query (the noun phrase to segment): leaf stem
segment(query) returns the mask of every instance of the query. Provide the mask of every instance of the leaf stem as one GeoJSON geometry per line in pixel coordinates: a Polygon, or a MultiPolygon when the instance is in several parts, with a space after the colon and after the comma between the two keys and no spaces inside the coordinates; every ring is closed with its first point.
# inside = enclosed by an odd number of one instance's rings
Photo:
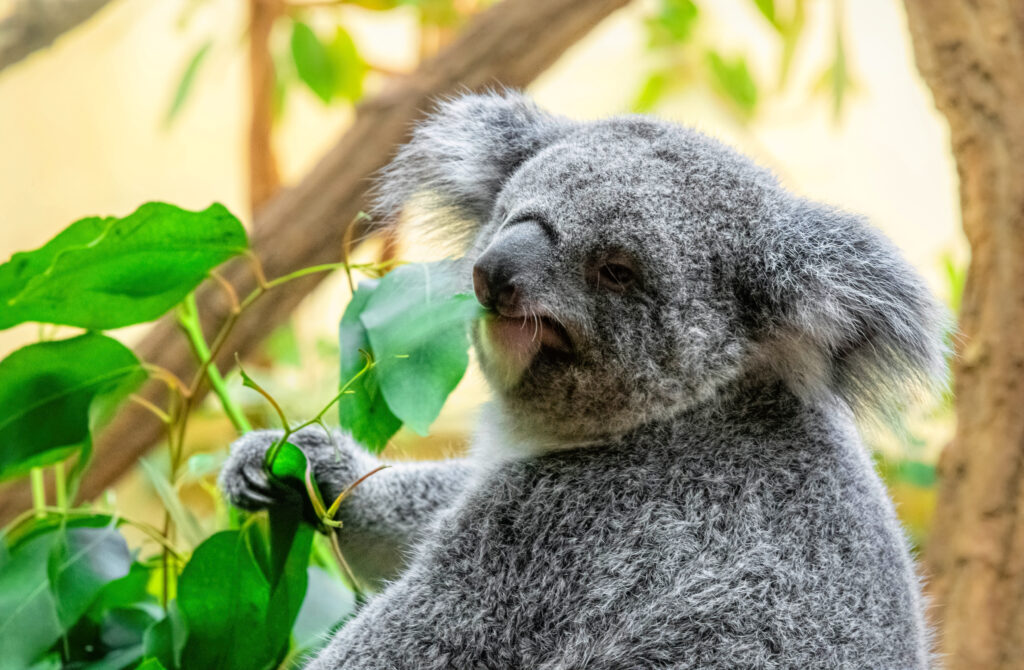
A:
{"type": "MultiPolygon", "coordinates": [[[[251,430],[251,425],[245,416],[242,410],[229,394],[225,381],[218,368],[210,362],[211,352],[205,341],[199,319],[197,306],[194,293],[190,293],[180,307],[178,314],[179,323],[187,335],[197,357],[201,362],[207,364],[207,374],[212,389],[217,396],[224,410],[238,433],[242,434],[251,430]]],[[[236,296],[234,302],[234,310],[240,310],[236,296]]]]}
{"type": "Polygon", "coordinates": [[[53,469],[54,473],[55,491],[56,507],[62,511],[67,511],[68,507],[68,495],[66,474],[65,467],[65,463],[62,461],[55,464],[53,469]]]}
{"type": "Polygon", "coordinates": [[[30,471],[31,485],[33,504],[33,509],[37,518],[42,518],[45,516],[44,512],[46,505],[44,473],[41,467],[33,467],[30,471]]]}

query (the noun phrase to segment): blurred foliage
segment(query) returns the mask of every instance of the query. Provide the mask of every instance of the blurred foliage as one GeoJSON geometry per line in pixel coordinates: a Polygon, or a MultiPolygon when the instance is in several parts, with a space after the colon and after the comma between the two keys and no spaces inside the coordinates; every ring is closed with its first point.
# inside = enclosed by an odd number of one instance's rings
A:
{"type": "MultiPolygon", "coordinates": [[[[284,112],[287,99],[296,88],[305,88],[324,104],[354,104],[362,98],[367,75],[375,71],[385,75],[401,74],[369,64],[343,22],[344,14],[341,10],[354,8],[366,11],[383,12],[413,9],[418,15],[421,57],[428,57],[444,44],[467,19],[494,0],[346,0],[337,2],[282,2],[274,27],[272,43],[275,91],[274,116],[279,119],[284,112]],[[287,40],[275,39],[286,34],[287,40]]],[[[214,35],[190,52],[183,64],[165,116],[165,126],[170,126],[180,115],[196,91],[201,72],[210,62],[209,54],[213,48],[236,49],[240,44],[229,35],[214,35]]],[[[206,6],[238,0],[189,0],[179,18],[179,26],[185,28],[206,6]]]]}
{"type": "MultiPolygon", "coordinates": [[[[774,0],[750,0],[751,10],[762,19],[767,30],[779,42],[779,57],[775,67],[774,84],[760,79],[744,53],[724,50],[715,44],[708,25],[714,23],[714,2],[690,0],[659,0],[657,12],[646,20],[648,47],[656,63],[640,87],[633,101],[633,110],[639,112],[651,111],[671,96],[692,87],[706,87],[739,121],[747,122],[754,118],[768,91],[780,92],[787,87],[795,55],[806,36],[806,0],[791,0],[777,4],[774,0]]],[[[843,8],[841,0],[832,0],[834,43],[831,59],[811,89],[812,94],[829,96],[835,118],[839,118],[847,95],[854,88],[843,38],[843,8]]]]}

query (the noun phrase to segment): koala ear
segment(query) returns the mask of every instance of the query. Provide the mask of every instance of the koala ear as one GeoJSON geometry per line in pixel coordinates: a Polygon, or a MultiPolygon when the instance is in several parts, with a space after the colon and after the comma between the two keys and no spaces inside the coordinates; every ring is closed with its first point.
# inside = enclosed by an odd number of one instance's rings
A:
{"type": "Polygon", "coordinates": [[[521,94],[507,91],[502,93],[469,94],[442,102],[426,120],[416,127],[409,142],[402,147],[389,165],[380,174],[374,190],[374,214],[386,220],[392,219],[413,196],[424,196],[426,223],[442,228],[446,238],[469,236],[490,217],[495,201],[508,177],[522,164],[541,149],[568,130],[570,122],[543,112],[521,94]]]}
{"type": "Polygon", "coordinates": [[[933,391],[946,384],[946,336],[950,320],[918,275],[889,240],[860,218],[814,203],[799,201],[774,225],[761,225],[753,233],[750,247],[754,261],[742,276],[743,298],[755,340],[761,344],[762,360],[800,394],[814,394],[827,388],[841,397],[857,412],[884,416],[899,409],[913,391],[933,391]]]}

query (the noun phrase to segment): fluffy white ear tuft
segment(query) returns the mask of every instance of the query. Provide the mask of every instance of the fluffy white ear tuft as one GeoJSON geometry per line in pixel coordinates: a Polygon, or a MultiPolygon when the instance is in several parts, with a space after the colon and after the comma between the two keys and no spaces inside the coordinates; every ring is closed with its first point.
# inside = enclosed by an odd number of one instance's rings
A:
{"type": "Polygon", "coordinates": [[[444,237],[458,240],[470,237],[490,216],[496,199],[508,177],[524,162],[571,127],[571,122],[545,113],[520,93],[505,91],[500,93],[468,94],[441,102],[433,113],[414,130],[411,138],[379,176],[373,192],[373,214],[385,220],[391,220],[414,197],[423,203],[427,224],[443,233],[444,237]]]}
{"type": "Polygon", "coordinates": [[[812,202],[798,201],[778,222],[754,231],[748,243],[748,257],[754,260],[741,274],[741,292],[756,340],[764,345],[764,360],[798,392],[806,394],[827,388],[844,399],[855,411],[888,414],[898,409],[912,392],[922,389],[933,390],[947,383],[946,359],[949,318],[922,280],[890,241],[860,218],[812,202]]]}

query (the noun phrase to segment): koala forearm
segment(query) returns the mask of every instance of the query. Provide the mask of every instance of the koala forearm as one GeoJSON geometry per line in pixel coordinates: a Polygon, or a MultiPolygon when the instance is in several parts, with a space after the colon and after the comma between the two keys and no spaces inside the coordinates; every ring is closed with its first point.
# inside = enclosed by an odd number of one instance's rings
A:
{"type": "MultiPolygon", "coordinates": [[[[342,551],[358,577],[374,586],[396,577],[406,562],[410,550],[423,533],[429,529],[437,515],[453,503],[465,486],[472,469],[465,461],[454,461],[394,464],[364,480],[341,505],[337,518],[343,524],[337,535],[342,551]]],[[[316,471],[317,481],[326,499],[332,500],[357,478],[377,467],[380,463],[371,457],[360,458],[360,471],[354,477],[344,468],[329,460],[318,464],[316,471]]]]}

